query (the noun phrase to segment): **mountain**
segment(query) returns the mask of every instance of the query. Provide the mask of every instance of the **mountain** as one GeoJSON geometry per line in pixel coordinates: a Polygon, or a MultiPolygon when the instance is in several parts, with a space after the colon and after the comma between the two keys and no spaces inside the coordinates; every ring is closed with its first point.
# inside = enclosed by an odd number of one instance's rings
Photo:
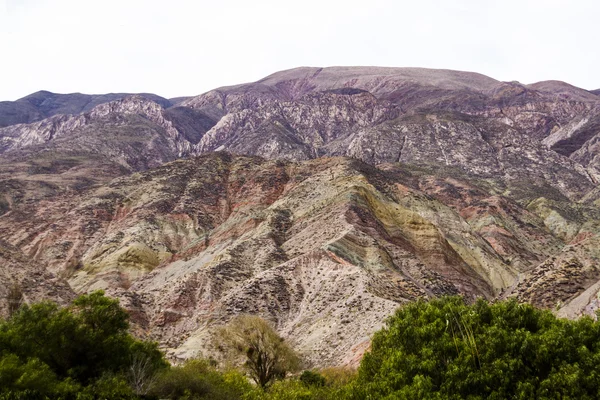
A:
{"type": "Polygon", "coordinates": [[[158,166],[187,154],[199,139],[215,122],[201,112],[192,109],[173,107],[166,110],[159,104],[137,95],[95,106],[90,112],[76,115],[57,115],[32,124],[13,125],[0,129],[0,180],[6,182],[0,188],[0,196],[4,194],[4,201],[0,200],[0,215],[4,210],[2,204],[14,203],[28,198],[35,199],[68,190],[82,190],[95,184],[107,182],[116,177],[158,166]]]}
{"type": "MultiPolygon", "coordinates": [[[[512,176],[519,180],[544,180],[570,197],[587,189],[575,186],[595,184],[599,175],[596,149],[600,98],[588,92],[560,82],[544,82],[527,86],[497,81],[479,74],[454,71],[411,68],[334,67],[330,68],[300,68],[275,74],[255,83],[222,88],[182,101],[174,108],[154,107],[173,127],[183,142],[176,145],[178,157],[221,150],[233,153],[292,160],[304,160],[322,156],[351,156],[373,164],[393,162],[436,164],[446,167],[458,167],[479,174],[512,176]],[[547,172],[557,170],[551,178],[547,172]]],[[[49,119],[37,124],[0,129],[0,152],[53,141],[55,137],[93,134],[94,130],[82,134],[79,121],[71,124],[58,122],[66,127],[55,134],[48,133],[47,124],[54,126],[58,123],[49,119]]],[[[148,163],[142,160],[133,162],[144,168],[148,163]]],[[[119,123],[116,129],[129,129],[127,124],[119,123]]]]}
{"type": "Polygon", "coordinates": [[[210,354],[213,330],[238,313],[257,313],[270,320],[314,366],[354,364],[368,347],[369,336],[399,304],[419,298],[460,293],[472,299],[517,297],[569,317],[592,313],[599,307],[600,273],[596,263],[600,257],[600,171],[596,148],[600,131],[600,96],[557,80],[535,83],[501,82],[477,73],[411,68],[345,67],[303,68],[279,72],[253,83],[220,88],[198,96],[167,101],[134,95],[99,104],[80,113],[57,114],[33,123],[0,127],[0,239],[12,254],[11,269],[41,268],[56,298],[67,299],[64,281],[75,294],[103,288],[129,308],[137,333],[158,340],[174,358],[210,354]]]}
{"type": "MultiPolygon", "coordinates": [[[[454,146],[449,150],[445,139],[470,143],[482,151],[468,152],[473,157],[471,171],[487,168],[489,158],[495,163],[503,163],[502,158],[511,146],[530,147],[531,151],[518,153],[520,163],[535,165],[539,158],[529,159],[530,152],[541,154],[548,148],[568,156],[586,168],[595,181],[598,177],[598,167],[593,145],[596,141],[599,98],[591,93],[560,82],[544,82],[527,86],[514,82],[499,82],[479,74],[453,71],[406,68],[333,68],[303,68],[277,73],[255,83],[219,89],[186,101],[180,104],[221,117],[219,123],[204,135],[196,147],[196,153],[219,150],[298,160],[327,155],[350,155],[370,163],[434,161],[445,165],[466,167],[465,154],[457,154],[454,146]]],[[[493,167],[488,170],[497,173],[498,168],[493,167]]]]}
{"type": "MultiPolygon", "coordinates": [[[[24,97],[15,101],[4,101],[0,102],[0,127],[18,124],[35,122],[54,115],[61,114],[78,114],[89,111],[97,105],[108,102],[122,99],[131,95],[122,93],[114,93],[99,95],[90,95],[78,93],[66,94],[58,94],[46,91],[40,91],[24,97]]],[[[173,105],[170,101],[154,94],[138,94],[160,104],[165,108],[173,105]]]]}
{"type": "Polygon", "coordinates": [[[460,293],[470,297],[498,298],[514,295],[543,306],[559,308],[570,315],[585,312],[590,303],[580,303],[588,290],[598,290],[600,275],[597,266],[600,213],[596,207],[540,198],[528,207],[498,193],[492,181],[478,181],[462,174],[423,169],[403,164],[390,164],[377,168],[350,158],[322,158],[298,163],[215,153],[192,159],[175,161],[154,169],[117,179],[88,191],[67,193],[10,210],[0,220],[3,236],[51,273],[65,276],[76,293],[102,289],[119,298],[132,312],[137,328],[169,348],[172,356],[189,357],[201,350],[210,355],[210,338],[214,328],[238,313],[257,313],[272,321],[316,366],[352,363],[368,345],[368,337],[400,303],[426,297],[460,293]]]}

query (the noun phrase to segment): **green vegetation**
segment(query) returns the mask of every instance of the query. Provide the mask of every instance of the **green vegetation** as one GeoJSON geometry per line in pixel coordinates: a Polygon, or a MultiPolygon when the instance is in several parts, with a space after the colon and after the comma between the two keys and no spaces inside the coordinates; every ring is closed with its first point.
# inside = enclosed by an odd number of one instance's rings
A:
{"type": "Polygon", "coordinates": [[[25,398],[75,398],[79,399],[92,398],[96,395],[111,398],[133,398],[136,394],[128,381],[130,370],[134,360],[144,359],[148,370],[154,372],[168,366],[156,344],[137,340],[128,333],[128,314],[119,306],[118,301],[105,297],[101,291],[78,297],[69,307],[61,308],[55,304],[47,302],[21,307],[7,320],[0,323],[0,394],[24,393],[25,398]]]}
{"type": "Polygon", "coordinates": [[[256,316],[243,315],[235,318],[220,332],[219,337],[221,339],[220,348],[231,356],[240,355],[245,357],[244,365],[249,375],[256,384],[263,388],[267,387],[277,379],[285,378],[288,372],[292,372],[298,370],[300,363],[300,359],[294,351],[275,331],[266,321],[256,316]]]}
{"type": "Polygon", "coordinates": [[[184,365],[163,370],[156,377],[148,394],[163,399],[205,399],[218,400],[241,399],[244,394],[252,391],[253,387],[243,375],[235,370],[223,372],[219,371],[206,360],[189,360],[184,365]]]}
{"type": "Polygon", "coordinates": [[[371,353],[366,354],[361,364],[356,386],[358,398],[445,399],[596,399],[600,392],[600,324],[589,318],[571,321],[556,318],[551,312],[539,310],[529,305],[519,304],[514,300],[490,304],[482,300],[468,306],[460,297],[450,297],[426,302],[420,301],[400,308],[388,322],[387,327],[374,336],[371,353]]]}
{"type": "Polygon", "coordinates": [[[317,372],[309,370],[305,370],[300,376],[299,380],[305,385],[311,387],[309,386],[321,387],[325,386],[326,380],[324,376],[317,372]]]}
{"type": "Polygon", "coordinates": [[[246,375],[234,369],[220,370],[214,361],[191,360],[180,366],[168,366],[155,344],[134,339],[127,332],[129,319],[116,300],[105,297],[101,291],[77,298],[70,307],[60,308],[50,302],[21,307],[8,320],[0,322],[0,400],[17,399],[183,399],[298,400],[422,399],[596,399],[600,393],[600,324],[589,318],[571,321],[556,318],[553,314],[512,300],[490,304],[481,300],[470,306],[460,297],[447,297],[428,302],[420,301],[403,306],[388,320],[386,328],[375,334],[370,352],[365,355],[358,371],[340,368],[305,371],[295,376],[288,375],[299,366],[299,359],[266,322],[256,317],[238,317],[220,332],[226,347],[244,363],[246,375]]]}

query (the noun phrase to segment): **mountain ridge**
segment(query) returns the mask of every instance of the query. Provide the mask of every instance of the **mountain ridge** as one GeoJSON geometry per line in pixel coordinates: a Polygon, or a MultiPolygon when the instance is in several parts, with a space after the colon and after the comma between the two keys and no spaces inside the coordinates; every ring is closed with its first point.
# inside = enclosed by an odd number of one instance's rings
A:
{"type": "MultiPolygon", "coordinates": [[[[61,94],[41,90],[23,97],[14,101],[0,101],[0,127],[24,123],[32,123],[59,114],[78,114],[91,111],[91,109],[100,104],[124,98],[133,95],[124,93],[110,93],[98,95],[77,93],[61,94]]],[[[141,95],[166,107],[173,105],[169,100],[153,94],[143,93],[137,95],[141,95]]]]}

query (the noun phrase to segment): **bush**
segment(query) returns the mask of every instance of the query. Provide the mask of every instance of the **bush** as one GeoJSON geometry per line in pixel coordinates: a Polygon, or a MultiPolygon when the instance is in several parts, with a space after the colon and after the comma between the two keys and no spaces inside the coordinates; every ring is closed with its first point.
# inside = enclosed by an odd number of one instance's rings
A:
{"type": "Polygon", "coordinates": [[[548,311],[541,311],[529,305],[519,304],[515,300],[501,302],[491,305],[481,299],[473,305],[467,305],[460,297],[448,297],[428,302],[420,301],[403,306],[388,320],[386,328],[375,334],[371,350],[362,360],[359,371],[359,378],[354,384],[355,398],[448,399],[566,398],[595,399],[600,391],[600,332],[598,323],[588,318],[572,321],[558,319],[548,311]]]}
{"type": "Polygon", "coordinates": [[[325,386],[326,381],[325,377],[318,373],[310,370],[305,370],[300,376],[299,380],[306,386],[311,386],[320,387],[325,386]]]}
{"type": "Polygon", "coordinates": [[[349,384],[354,381],[357,377],[357,370],[347,367],[329,367],[321,370],[320,373],[325,377],[327,386],[341,387],[349,384]]]}
{"type": "Polygon", "coordinates": [[[106,398],[129,398],[132,394],[125,377],[132,364],[132,360],[141,358],[147,360],[149,376],[168,365],[155,343],[137,341],[128,332],[128,314],[119,306],[118,301],[104,296],[103,292],[95,292],[77,298],[70,307],[62,308],[51,302],[23,306],[6,321],[0,321],[0,393],[12,396],[20,396],[27,392],[31,398],[39,394],[48,397],[85,398],[85,393],[107,393],[106,398]]]}
{"type": "Polygon", "coordinates": [[[265,388],[278,379],[283,379],[288,372],[293,372],[299,369],[300,359],[296,353],[277,333],[268,322],[257,316],[243,315],[235,318],[224,328],[220,330],[218,337],[218,347],[232,359],[242,356],[245,360],[244,366],[250,376],[259,387],[265,388]]]}
{"type": "Polygon", "coordinates": [[[217,400],[240,399],[244,394],[253,388],[246,379],[240,374],[232,371],[225,373],[221,373],[211,366],[209,362],[204,360],[189,360],[184,365],[176,367],[172,367],[158,374],[155,381],[148,394],[161,398],[178,399],[213,399],[217,400]]]}
{"type": "Polygon", "coordinates": [[[76,400],[83,400],[108,399],[115,400],[126,400],[137,399],[138,397],[123,376],[115,375],[105,375],[87,387],[78,394],[76,400]]]}

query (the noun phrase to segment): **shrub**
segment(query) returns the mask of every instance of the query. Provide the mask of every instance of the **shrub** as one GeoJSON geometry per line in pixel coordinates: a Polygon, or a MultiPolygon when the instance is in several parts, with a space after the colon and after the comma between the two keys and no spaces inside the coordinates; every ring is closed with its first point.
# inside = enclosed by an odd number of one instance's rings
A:
{"type": "Polygon", "coordinates": [[[325,386],[326,381],[325,377],[318,373],[310,370],[305,370],[300,376],[299,380],[306,386],[311,386],[320,387],[325,386]]]}
{"type": "Polygon", "coordinates": [[[548,311],[541,311],[529,305],[519,304],[513,300],[490,304],[482,300],[468,306],[460,297],[447,297],[429,302],[419,301],[400,308],[388,321],[386,328],[375,334],[370,352],[365,355],[360,366],[358,379],[354,384],[355,398],[454,399],[559,398],[597,399],[600,388],[600,325],[589,318],[572,321],[558,319],[548,311]]]}
{"type": "Polygon", "coordinates": [[[181,366],[172,367],[163,371],[157,375],[154,383],[150,389],[149,394],[160,398],[179,399],[212,399],[219,400],[240,399],[247,392],[252,390],[252,386],[248,383],[247,379],[240,374],[233,371],[222,373],[218,371],[205,360],[190,360],[181,366]]]}

